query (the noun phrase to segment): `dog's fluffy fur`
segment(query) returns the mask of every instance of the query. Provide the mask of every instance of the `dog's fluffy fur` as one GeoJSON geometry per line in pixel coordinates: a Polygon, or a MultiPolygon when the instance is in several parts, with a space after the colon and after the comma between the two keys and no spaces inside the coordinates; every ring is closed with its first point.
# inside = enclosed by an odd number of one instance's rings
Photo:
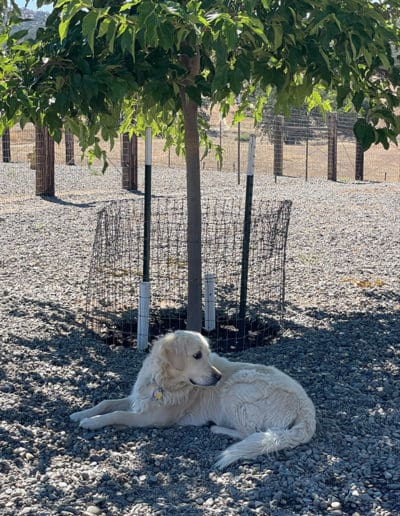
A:
{"type": "Polygon", "coordinates": [[[71,419],[80,422],[81,427],[93,430],[109,425],[125,425],[135,427],[158,427],[176,425],[191,425],[198,426],[209,425],[212,432],[227,435],[240,441],[228,447],[220,456],[216,466],[222,469],[240,458],[252,458],[308,442],[315,432],[316,423],[314,406],[302,387],[293,379],[274,367],[230,361],[210,352],[207,340],[199,333],[187,331],[176,331],[156,341],[150,354],[144,361],[130,396],[117,400],[105,400],[92,408],[71,414],[71,419]]]}

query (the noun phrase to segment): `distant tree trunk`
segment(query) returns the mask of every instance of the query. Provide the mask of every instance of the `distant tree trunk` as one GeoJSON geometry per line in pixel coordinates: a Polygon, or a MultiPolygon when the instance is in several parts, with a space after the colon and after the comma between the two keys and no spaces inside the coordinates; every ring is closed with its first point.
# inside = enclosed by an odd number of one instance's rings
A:
{"type": "Polygon", "coordinates": [[[11,162],[11,157],[10,136],[10,131],[7,127],[4,132],[2,136],[2,145],[3,163],[7,163],[11,162]]]}
{"type": "MultiPolygon", "coordinates": [[[[200,167],[200,162],[198,122],[198,105],[187,96],[185,87],[181,86],[180,93],[184,122],[186,165],[187,197],[188,220],[187,233],[188,267],[188,302],[187,329],[200,332],[202,325],[202,271],[201,248],[201,223],[202,219],[201,212],[200,167]]],[[[198,74],[200,65],[200,57],[199,53],[193,57],[184,56],[183,61],[189,72],[189,80],[198,74]]]]}
{"type": "Polygon", "coordinates": [[[55,196],[54,167],[54,142],[50,136],[47,129],[36,126],[36,146],[35,150],[36,162],[36,195],[51,196],[55,196]]]}
{"type": "Polygon", "coordinates": [[[73,133],[69,132],[71,131],[66,130],[65,133],[65,142],[66,160],[66,164],[71,166],[75,165],[74,158],[74,138],[73,133]]]}
{"type": "Polygon", "coordinates": [[[136,191],[138,188],[138,161],[137,138],[136,134],[130,138],[128,133],[123,133],[122,137],[121,164],[122,168],[122,188],[129,191],[136,191]]]}

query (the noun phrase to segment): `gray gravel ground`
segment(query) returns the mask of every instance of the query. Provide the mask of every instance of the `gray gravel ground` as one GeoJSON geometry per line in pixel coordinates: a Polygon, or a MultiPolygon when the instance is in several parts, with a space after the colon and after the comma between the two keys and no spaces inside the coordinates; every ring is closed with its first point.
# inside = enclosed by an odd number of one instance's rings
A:
{"type": "MultiPolygon", "coordinates": [[[[242,462],[221,473],[211,469],[217,454],[231,442],[227,437],[211,434],[207,428],[121,429],[109,428],[96,432],[84,431],[69,420],[69,413],[105,398],[127,394],[143,359],[135,350],[109,347],[85,333],[82,318],[86,282],[97,211],[104,200],[134,196],[120,189],[120,176],[114,169],[104,177],[91,175],[77,167],[58,170],[56,179],[57,197],[49,200],[34,197],[34,173],[21,165],[3,165],[0,170],[0,330],[1,352],[0,393],[1,405],[0,514],[5,515],[56,515],[251,514],[285,516],[293,514],[381,515],[400,514],[400,296],[400,184],[333,183],[282,178],[276,186],[270,177],[256,177],[255,195],[260,198],[293,199],[293,207],[288,245],[287,282],[287,333],[277,344],[232,356],[238,359],[275,365],[300,380],[316,404],[319,422],[316,436],[309,444],[252,462],[242,462]]],[[[204,192],[211,196],[243,195],[243,186],[238,187],[232,174],[204,173],[204,192]]],[[[184,171],[155,170],[154,194],[183,195],[184,171]]]]}

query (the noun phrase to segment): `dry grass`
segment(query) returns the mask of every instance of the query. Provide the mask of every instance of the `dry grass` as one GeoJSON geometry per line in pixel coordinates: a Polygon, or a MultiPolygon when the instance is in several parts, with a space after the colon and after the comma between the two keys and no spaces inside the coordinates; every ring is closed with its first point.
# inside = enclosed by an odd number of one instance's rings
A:
{"type": "MultiPolygon", "coordinates": [[[[218,119],[215,115],[211,120],[212,124],[212,137],[217,144],[221,141],[224,152],[224,161],[221,169],[234,173],[239,167],[242,173],[246,171],[247,165],[247,151],[248,145],[246,140],[253,131],[257,136],[255,172],[273,175],[273,146],[266,135],[254,130],[252,121],[248,119],[241,123],[240,161],[239,162],[238,129],[224,122],[220,124],[218,119]]],[[[309,178],[326,177],[328,157],[326,141],[316,140],[310,140],[309,145],[303,143],[292,145],[284,145],[283,172],[285,176],[304,177],[307,173],[309,178]]],[[[364,162],[364,180],[396,182],[400,180],[400,151],[395,145],[387,151],[380,147],[373,147],[365,153],[364,162]]],[[[28,154],[33,151],[35,142],[34,127],[28,124],[23,131],[16,125],[11,131],[11,157],[13,162],[29,162],[28,154]]],[[[355,142],[348,139],[338,141],[338,158],[337,163],[338,179],[344,181],[353,180],[355,175],[355,142]]],[[[167,166],[174,168],[181,168],[185,166],[183,158],[176,156],[173,149],[169,151],[164,151],[164,140],[160,138],[154,138],[152,147],[154,165],[167,166]]],[[[111,167],[120,168],[120,143],[116,142],[115,148],[108,152],[111,167]]],[[[56,145],[55,152],[56,164],[65,164],[65,146],[63,140],[60,145],[56,145]]],[[[215,170],[219,167],[214,157],[211,153],[202,161],[202,168],[209,170],[215,170]]],[[[144,165],[144,142],[139,140],[139,164],[144,165]]],[[[78,165],[80,161],[80,149],[76,142],[75,149],[75,161],[78,165]]]]}

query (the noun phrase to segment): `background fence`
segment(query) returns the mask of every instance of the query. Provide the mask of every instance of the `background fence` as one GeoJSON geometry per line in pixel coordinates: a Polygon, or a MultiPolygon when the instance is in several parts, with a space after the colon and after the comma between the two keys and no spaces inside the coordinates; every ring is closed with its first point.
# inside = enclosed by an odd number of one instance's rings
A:
{"type": "MultiPolygon", "coordinates": [[[[221,145],[224,151],[224,160],[221,166],[210,153],[202,162],[202,169],[236,172],[240,181],[240,174],[245,172],[249,135],[254,132],[257,137],[255,168],[256,174],[263,174],[310,178],[327,178],[336,180],[400,181],[400,150],[394,145],[387,151],[380,146],[374,146],[364,153],[357,144],[352,129],[356,119],[354,114],[333,114],[325,119],[317,113],[307,113],[305,109],[296,109],[286,118],[265,112],[262,123],[255,128],[251,119],[247,118],[238,126],[232,126],[233,113],[221,122],[218,113],[206,114],[210,121],[210,137],[216,143],[221,145]]],[[[3,166],[25,166],[40,169],[42,163],[51,164],[53,159],[56,167],[67,167],[75,164],[87,166],[86,161],[82,162],[78,143],[67,133],[60,144],[54,146],[54,159],[50,144],[37,147],[38,138],[46,138],[37,134],[34,127],[28,124],[22,131],[17,125],[4,133],[1,139],[3,166]]],[[[109,154],[110,166],[122,171],[122,188],[137,189],[137,166],[144,163],[144,143],[142,139],[132,141],[124,134],[109,154]]],[[[185,166],[183,158],[176,156],[174,150],[164,150],[164,140],[156,137],[153,142],[153,165],[158,166],[180,168],[185,166]]],[[[36,193],[53,195],[51,185],[43,185],[43,179],[35,181],[37,188],[42,189],[36,193]]],[[[94,169],[100,169],[102,163],[94,162],[94,169]]]]}

